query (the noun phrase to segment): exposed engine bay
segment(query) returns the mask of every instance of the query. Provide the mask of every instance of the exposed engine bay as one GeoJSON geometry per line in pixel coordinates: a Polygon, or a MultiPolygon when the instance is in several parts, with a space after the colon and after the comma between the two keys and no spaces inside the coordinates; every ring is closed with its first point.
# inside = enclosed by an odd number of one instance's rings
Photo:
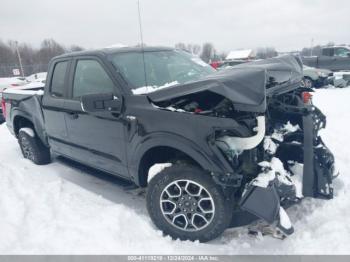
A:
{"type": "Polygon", "coordinates": [[[300,88],[286,93],[267,97],[267,109],[265,113],[237,111],[230,100],[220,95],[207,91],[180,97],[162,102],[154,103],[154,106],[167,110],[185,113],[235,119],[247,132],[241,133],[237,130],[224,129],[215,131],[215,143],[230,164],[234,167],[235,173],[242,177],[241,184],[234,189],[234,196],[239,203],[239,208],[252,214],[258,218],[254,228],[259,228],[264,223],[270,228],[275,236],[287,236],[294,232],[293,228],[285,209],[305,197],[313,197],[329,199],[333,197],[332,180],[336,174],[333,155],[324,144],[317,132],[326,125],[325,116],[312,103],[310,89],[300,88]]]}

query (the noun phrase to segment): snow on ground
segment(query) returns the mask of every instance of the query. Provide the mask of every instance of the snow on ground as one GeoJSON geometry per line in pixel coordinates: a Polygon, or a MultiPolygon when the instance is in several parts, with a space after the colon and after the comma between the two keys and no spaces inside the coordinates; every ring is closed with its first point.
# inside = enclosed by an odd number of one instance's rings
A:
{"type": "Polygon", "coordinates": [[[350,88],[317,90],[314,101],[328,117],[328,127],[323,132],[324,140],[335,154],[341,175],[335,182],[335,198],[330,201],[307,199],[300,205],[287,210],[295,229],[295,233],[284,241],[265,236],[249,237],[246,228],[232,229],[228,230],[219,238],[206,244],[176,241],[162,235],[154,226],[147,214],[144,197],[125,190],[127,183],[104,174],[61,159],[56,159],[52,164],[45,166],[37,166],[22,158],[17,142],[9,133],[4,124],[0,126],[0,254],[190,254],[350,254],[350,156],[349,152],[350,144],[349,134],[350,126],[350,88]]]}

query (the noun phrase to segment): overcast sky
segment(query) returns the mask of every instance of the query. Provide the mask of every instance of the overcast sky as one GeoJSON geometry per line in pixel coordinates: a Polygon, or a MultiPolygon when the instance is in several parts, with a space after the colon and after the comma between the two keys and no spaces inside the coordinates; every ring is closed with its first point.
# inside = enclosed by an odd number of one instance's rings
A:
{"type": "MultiPolygon", "coordinates": [[[[260,46],[273,46],[282,51],[299,49],[305,46],[310,46],[312,37],[315,43],[325,44],[332,41],[338,44],[350,43],[350,0],[211,0],[140,0],[144,41],[149,45],[162,45],[173,46],[176,42],[195,43],[212,42],[219,51],[227,51],[240,48],[254,48],[260,46]]],[[[38,46],[44,38],[52,38],[68,46],[72,44],[80,45],[86,48],[97,48],[119,43],[130,45],[139,43],[139,34],[137,8],[137,0],[0,0],[0,39],[6,41],[10,39],[28,42],[38,46]]]]}

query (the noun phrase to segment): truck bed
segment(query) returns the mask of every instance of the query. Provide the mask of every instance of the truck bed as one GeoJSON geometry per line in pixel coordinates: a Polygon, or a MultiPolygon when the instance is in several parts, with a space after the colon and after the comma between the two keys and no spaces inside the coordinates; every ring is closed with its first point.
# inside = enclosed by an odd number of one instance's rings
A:
{"type": "Polygon", "coordinates": [[[31,84],[16,88],[7,89],[3,91],[3,98],[5,103],[5,107],[6,113],[5,112],[6,123],[9,129],[13,134],[17,135],[18,130],[20,127],[13,125],[15,118],[25,118],[31,120],[38,135],[44,143],[46,140],[44,129],[44,120],[41,103],[42,97],[44,93],[42,84],[36,83],[32,85],[31,84]]]}

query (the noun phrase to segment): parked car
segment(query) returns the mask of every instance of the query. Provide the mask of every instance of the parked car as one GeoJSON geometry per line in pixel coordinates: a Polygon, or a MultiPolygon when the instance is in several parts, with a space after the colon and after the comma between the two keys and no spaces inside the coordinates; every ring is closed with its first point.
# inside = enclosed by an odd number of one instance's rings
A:
{"type": "Polygon", "coordinates": [[[308,88],[313,88],[313,87],[317,88],[325,86],[329,84],[334,84],[333,72],[329,70],[325,69],[319,69],[303,65],[303,80],[302,85],[308,88]]]}
{"type": "Polygon", "coordinates": [[[328,69],[334,71],[339,71],[350,70],[350,47],[344,46],[334,46],[332,47],[326,47],[322,48],[321,52],[321,56],[317,56],[305,57],[302,58],[304,64],[308,66],[317,68],[328,69]]]}
{"type": "Polygon", "coordinates": [[[300,202],[303,197],[329,199],[333,197],[332,180],[336,174],[334,167],[334,158],[318,134],[318,130],[325,127],[325,116],[312,103],[310,89],[299,87],[303,76],[301,60],[289,56],[243,64],[227,70],[216,71],[208,65],[184,52],[168,48],[155,47],[135,48],[128,47],[64,54],[51,60],[44,90],[4,90],[3,101],[6,111],[6,123],[9,129],[17,138],[24,157],[39,165],[51,162],[51,153],[58,154],[131,181],[138,187],[147,187],[146,203],[150,217],[158,228],[175,239],[208,241],[217,237],[228,227],[247,225],[260,219],[264,221],[272,228],[275,235],[287,236],[294,231],[284,208],[300,202]],[[292,167],[298,163],[303,164],[303,173],[297,174],[292,167]],[[150,172],[151,167],[163,164],[163,169],[157,173],[150,172]],[[294,176],[302,176],[302,188],[293,182],[294,176]]]}

